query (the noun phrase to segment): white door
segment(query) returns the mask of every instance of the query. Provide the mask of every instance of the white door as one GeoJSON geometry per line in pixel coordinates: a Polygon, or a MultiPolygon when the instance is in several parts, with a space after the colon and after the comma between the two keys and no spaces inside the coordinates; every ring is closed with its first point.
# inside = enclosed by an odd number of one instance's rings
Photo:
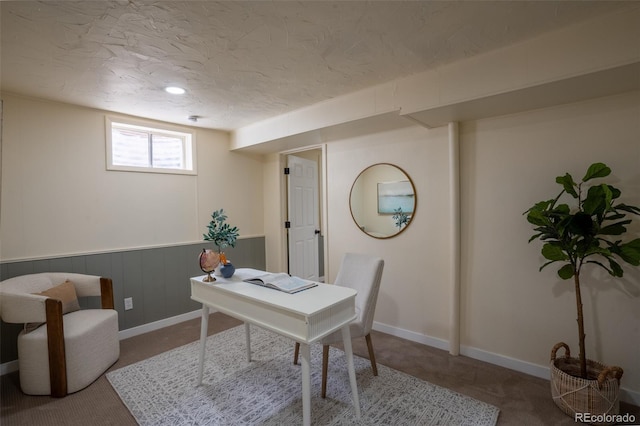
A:
{"type": "Polygon", "coordinates": [[[316,162],[306,159],[289,155],[288,160],[288,220],[290,224],[288,231],[289,274],[307,279],[317,281],[319,273],[318,238],[319,232],[318,167],[316,162]]]}

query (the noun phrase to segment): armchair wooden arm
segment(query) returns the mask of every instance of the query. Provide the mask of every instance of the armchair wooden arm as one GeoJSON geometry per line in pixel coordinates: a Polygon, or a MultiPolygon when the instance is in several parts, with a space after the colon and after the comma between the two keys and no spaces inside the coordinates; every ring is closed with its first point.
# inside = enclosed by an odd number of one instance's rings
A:
{"type": "Polygon", "coordinates": [[[114,300],[112,279],[110,278],[100,277],[101,297],[101,303],[102,309],[114,309],[114,300]]]}
{"type": "Polygon", "coordinates": [[[51,387],[51,395],[54,397],[63,397],[67,395],[67,382],[66,359],[63,322],[62,303],[60,300],[49,298],[45,301],[47,322],[46,320],[48,349],[49,359],[49,371],[51,387]]]}
{"type": "MultiPolygon", "coordinates": [[[[67,373],[63,316],[62,303],[60,300],[49,298],[45,301],[46,313],[47,340],[49,359],[49,372],[51,387],[51,396],[56,397],[63,397],[67,395],[67,373]]],[[[112,279],[101,277],[100,280],[102,309],[114,309],[113,288],[112,279]]]]}

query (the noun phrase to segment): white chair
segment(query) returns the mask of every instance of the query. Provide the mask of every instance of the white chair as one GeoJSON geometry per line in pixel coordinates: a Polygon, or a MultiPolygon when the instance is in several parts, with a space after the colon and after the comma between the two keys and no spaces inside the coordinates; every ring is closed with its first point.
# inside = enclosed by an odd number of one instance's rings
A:
{"type": "MultiPolygon", "coordinates": [[[[364,254],[346,253],[343,258],[334,285],[349,287],[355,289],[357,293],[355,300],[357,318],[350,325],[351,338],[365,337],[372,369],[374,376],[378,375],[376,362],[370,334],[384,265],[383,259],[373,256],[364,254]]],[[[326,397],[327,374],[328,368],[329,345],[333,343],[339,343],[343,342],[341,331],[339,330],[321,339],[323,350],[322,377],[322,398],[326,397]]],[[[294,364],[298,363],[299,343],[295,343],[294,364]]]]}
{"type": "Polygon", "coordinates": [[[49,395],[61,397],[85,388],[98,378],[119,358],[120,350],[118,335],[118,314],[114,309],[112,279],[97,276],[69,273],[40,273],[14,277],[0,282],[0,315],[3,321],[10,323],[25,323],[25,328],[18,334],[18,352],[20,385],[23,392],[30,395],[49,395]],[[80,309],[77,297],[100,296],[102,309],[80,309]]]}

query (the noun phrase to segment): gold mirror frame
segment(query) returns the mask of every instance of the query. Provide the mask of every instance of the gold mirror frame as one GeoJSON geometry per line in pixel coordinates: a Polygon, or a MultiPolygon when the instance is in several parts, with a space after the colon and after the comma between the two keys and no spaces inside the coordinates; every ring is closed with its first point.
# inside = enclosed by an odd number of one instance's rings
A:
{"type": "Polygon", "coordinates": [[[360,230],[371,237],[379,239],[386,239],[394,237],[405,231],[413,220],[417,207],[417,196],[415,186],[409,175],[399,166],[389,163],[376,163],[362,170],[355,180],[350,190],[349,203],[352,218],[360,230]],[[403,208],[404,218],[398,214],[397,208],[403,208]]]}

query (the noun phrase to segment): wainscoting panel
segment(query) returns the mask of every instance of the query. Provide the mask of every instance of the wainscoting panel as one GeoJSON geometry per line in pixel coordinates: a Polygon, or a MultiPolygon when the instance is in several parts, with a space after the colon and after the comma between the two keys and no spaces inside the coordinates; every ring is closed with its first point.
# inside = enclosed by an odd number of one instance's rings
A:
{"type": "MultiPolygon", "coordinates": [[[[199,243],[153,248],[32,260],[0,262],[0,278],[4,280],[16,276],[41,272],[72,272],[110,277],[113,281],[115,307],[118,312],[120,331],[197,310],[202,306],[190,299],[190,277],[204,274],[198,266],[198,256],[203,248],[215,249],[212,243],[203,241],[199,243]],[[124,298],[133,298],[133,309],[124,311],[124,298]]],[[[236,267],[266,268],[265,237],[239,238],[235,248],[224,249],[226,254],[236,267]]],[[[6,363],[17,359],[16,338],[23,325],[9,324],[2,322],[0,326],[0,363],[6,363]]],[[[99,300],[83,299],[79,301],[82,307],[100,308],[99,300]]]]}

